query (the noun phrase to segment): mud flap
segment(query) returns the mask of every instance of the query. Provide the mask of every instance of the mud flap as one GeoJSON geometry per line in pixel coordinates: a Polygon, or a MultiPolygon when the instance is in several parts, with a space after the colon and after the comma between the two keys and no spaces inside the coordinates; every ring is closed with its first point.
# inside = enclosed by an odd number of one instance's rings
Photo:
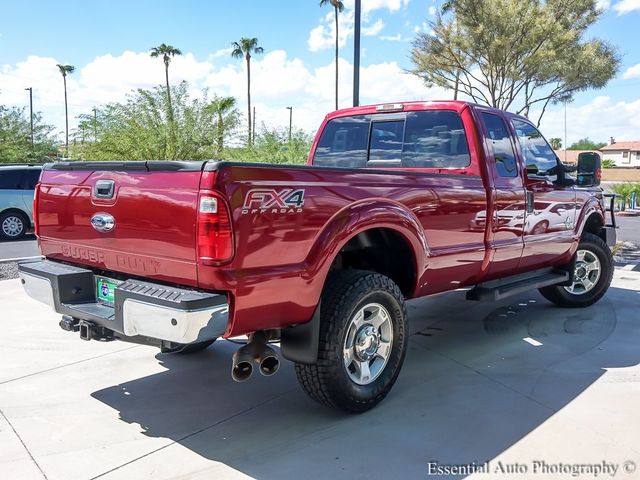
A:
{"type": "Polygon", "coordinates": [[[319,303],[310,321],[306,323],[282,329],[281,332],[281,352],[283,357],[296,363],[307,364],[309,365],[317,363],[320,326],[320,315],[321,303],[319,303]]]}

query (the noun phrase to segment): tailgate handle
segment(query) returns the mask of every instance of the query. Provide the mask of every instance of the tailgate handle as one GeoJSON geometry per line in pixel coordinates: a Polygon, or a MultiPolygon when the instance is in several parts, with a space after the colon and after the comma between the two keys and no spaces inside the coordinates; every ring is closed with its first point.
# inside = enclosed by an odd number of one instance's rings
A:
{"type": "Polygon", "coordinates": [[[112,180],[98,180],[95,185],[94,191],[94,195],[96,198],[109,199],[113,198],[115,189],[115,182],[112,180]]]}

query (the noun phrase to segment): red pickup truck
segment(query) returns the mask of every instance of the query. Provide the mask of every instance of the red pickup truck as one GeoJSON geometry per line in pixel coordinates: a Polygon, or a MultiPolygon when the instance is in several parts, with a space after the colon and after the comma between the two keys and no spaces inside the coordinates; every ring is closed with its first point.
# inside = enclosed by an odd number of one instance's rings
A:
{"type": "Polygon", "coordinates": [[[388,394],[398,375],[408,346],[405,300],[466,287],[468,299],[494,301],[531,289],[539,289],[543,296],[562,307],[585,307],[599,300],[609,287],[614,272],[610,245],[615,242],[615,223],[608,225],[599,176],[599,156],[582,156],[576,178],[572,178],[537,129],[524,117],[464,102],[431,102],[365,106],[333,112],[325,118],[311,149],[307,166],[252,164],[208,161],[63,162],[45,166],[35,195],[36,232],[44,260],[20,264],[19,270],[26,292],[62,314],[61,327],[87,340],[119,340],[159,346],[165,352],[187,353],[202,350],[218,339],[248,335],[248,342],[233,356],[232,375],[237,381],[247,380],[254,368],[269,376],[279,367],[279,354],[269,345],[279,341],[282,356],[293,361],[302,388],[317,402],[356,413],[372,408],[388,394]]]}

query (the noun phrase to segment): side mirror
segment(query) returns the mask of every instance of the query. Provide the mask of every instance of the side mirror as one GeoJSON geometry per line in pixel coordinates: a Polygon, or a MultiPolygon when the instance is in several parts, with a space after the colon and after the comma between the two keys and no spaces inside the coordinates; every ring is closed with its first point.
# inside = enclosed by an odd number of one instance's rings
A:
{"type": "Polygon", "coordinates": [[[576,185],[587,187],[594,186],[599,186],[601,181],[601,158],[599,154],[595,152],[585,152],[578,154],[577,175],[576,185]]]}

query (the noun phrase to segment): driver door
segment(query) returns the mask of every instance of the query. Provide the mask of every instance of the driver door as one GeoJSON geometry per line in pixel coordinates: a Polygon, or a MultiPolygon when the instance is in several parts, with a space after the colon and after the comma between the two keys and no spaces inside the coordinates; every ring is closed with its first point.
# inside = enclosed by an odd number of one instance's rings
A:
{"type": "Polygon", "coordinates": [[[527,197],[524,230],[524,250],[518,267],[530,269],[544,267],[556,263],[560,257],[569,256],[573,243],[576,212],[575,188],[562,184],[562,172],[559,160],[540,132],[531,124],[520,118],[512,118],[511,122],[518,141],[518,152],[525,166],[524,183],[527,197]]]}

